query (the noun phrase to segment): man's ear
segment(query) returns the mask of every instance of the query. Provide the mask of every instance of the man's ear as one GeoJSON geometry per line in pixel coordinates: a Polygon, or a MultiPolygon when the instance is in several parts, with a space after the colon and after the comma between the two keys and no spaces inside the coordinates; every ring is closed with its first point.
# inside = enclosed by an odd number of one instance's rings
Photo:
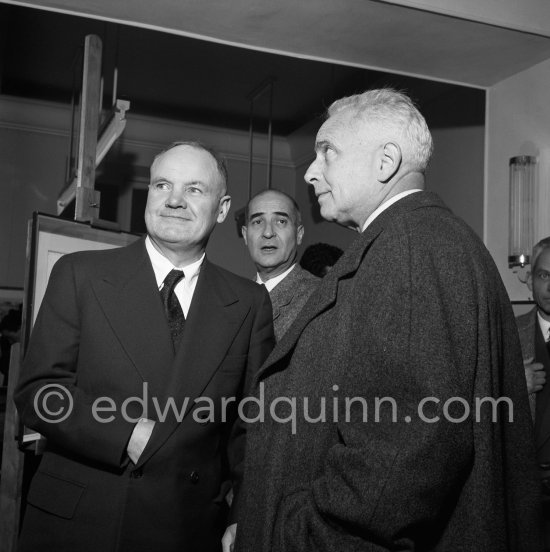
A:
{"type": "Polygon", "coordinates": [[[532,292],[533,288],[532,275],[532,270],[529,270],[527,273],[526,284],[529,290],[532,292]]]}
{"type": "Polygon", "coordinates": [[[299,225],[297,229],[297,245],[300,245],[302,242],[304,233],[304,229],[303,225],[299,225]]]}
{"type": "Polygon", "coordinates": [[[217,222],[220,223],[224,221],[229,211],[231,204],[231,198],[228,194],[220,198],[219,205],[219,212],[217,218],[217,222]]]}
{"type": "Polygon", "coordinates": [[[378,161],[378,181],[384,183],[388,182],[396,173],[398,171],[402,161],[402,154],[400,146],[394,142],[388,142],[382,147],[378,161]]]}
{"type": "Polygon", "coordinates": [[[242,226],[241,231],[242,235],[245,245],[248,245],[247,240],[247,228],[246,226],[242,226]]]}

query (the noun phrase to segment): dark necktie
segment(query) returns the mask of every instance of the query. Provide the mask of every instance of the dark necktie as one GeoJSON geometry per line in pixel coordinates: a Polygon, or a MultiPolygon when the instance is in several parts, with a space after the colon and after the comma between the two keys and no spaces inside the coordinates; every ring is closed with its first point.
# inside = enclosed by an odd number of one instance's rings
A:
{"type": "Polygon", "coordinates": [[[185,325],[185,317],[180,304],[175,294],[174,290],[176,285],[184,276],[183,270],[171,270],[164,280],[164,284],[160,292],[172,338],[173,345],[176,350],[182,337],[185,325]]]}

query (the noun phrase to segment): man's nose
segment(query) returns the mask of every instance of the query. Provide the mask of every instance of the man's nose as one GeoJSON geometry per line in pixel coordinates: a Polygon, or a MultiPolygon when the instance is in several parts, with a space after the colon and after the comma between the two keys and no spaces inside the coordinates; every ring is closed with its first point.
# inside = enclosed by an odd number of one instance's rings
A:
{"type": "Polygon", "coordinates": [[[311,185],[319,181],[319,166],[316,159],[310,165],[307,170],[304,176],[306,182],[311,185]]]}
{"type": "Polygon", "coordinates": [[[270,222],[266,222],[266,223],[263,230],[263,236],[267,238],[273,237],[274,233],[274,228],[272,223],[270,222]]]}
{"type": "Polygon", "coordinates": [[[177,208],[179,207],[186,208],[187,205],[185,197],[185,191],[177,189],[178,188],[173,188],[170,192],[166,202],[166,206],[172,208],[177,208]]]}

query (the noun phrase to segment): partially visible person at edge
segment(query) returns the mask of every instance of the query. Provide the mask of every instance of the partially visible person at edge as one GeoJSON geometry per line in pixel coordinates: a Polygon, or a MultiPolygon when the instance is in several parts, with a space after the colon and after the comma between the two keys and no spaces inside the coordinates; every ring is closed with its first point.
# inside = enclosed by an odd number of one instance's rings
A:
{"type": "Polygon", "coordinates": [[[544,524],[545,551],[550,551],[550,387],[546,382],[546,375],[550,368],[550,237],[541,240],[533,247],[527,284],[532,293],[536,305],[532,310],[516,319],[518,327],[524,362],[525,373],[535,431],[536,455],[541,481],[543,518],[544,524]]]}

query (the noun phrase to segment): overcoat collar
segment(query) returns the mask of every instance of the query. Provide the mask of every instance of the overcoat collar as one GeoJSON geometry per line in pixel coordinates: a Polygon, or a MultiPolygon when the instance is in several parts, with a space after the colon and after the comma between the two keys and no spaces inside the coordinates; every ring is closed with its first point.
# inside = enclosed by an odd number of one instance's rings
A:
{"type": "Polygon", "coordinates": [[[351,276],[356,272],[364,257],[375,240],[394,220],[398,219],[407,213],[421,208],[432,207],[447,209],[443,202],[435,194],[428,192],[416,192],[402,198],[380,214],[351,244],[331,270],[323,279],[317,290],[313,293],[294,323],[278,343],[264,364],[257,377],[258,382],[277,369],[277,363],[287,355],[293,349],[306,326],[316,317],[328,309],[336,302],[339,284],[340,280],[351,276]]]}

